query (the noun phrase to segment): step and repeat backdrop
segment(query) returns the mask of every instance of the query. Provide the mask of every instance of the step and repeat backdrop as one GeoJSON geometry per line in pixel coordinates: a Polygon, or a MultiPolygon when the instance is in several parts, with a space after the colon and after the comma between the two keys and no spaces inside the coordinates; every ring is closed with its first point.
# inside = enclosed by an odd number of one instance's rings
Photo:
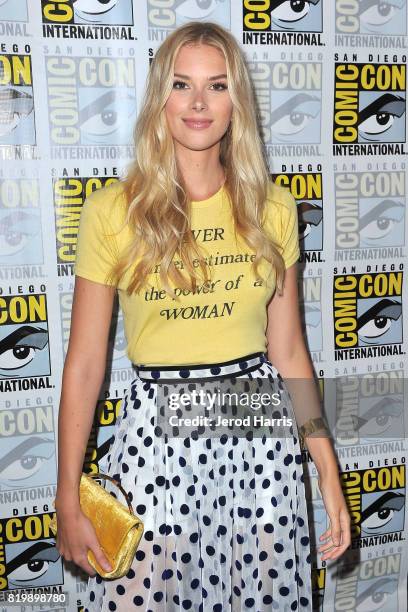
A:
{"type": "MultiPolygon", "coordinates": [[[[233,32],[245,54],[259,104],[260,125],[273,179],[291,189],[297,201],[301,247],[299,286],[304,332],[332,425],[344,490],[352,518],[352,545],[338,563],[322,563],[314,547],[328,524],[311,456],[303,452],[313,546],[314,609],[328,611],[406,610],[407,557],[406,478],[406,314],[406,207],[407,199],[406,98],[407,0],[274,0],[0,0],[0,304],[0,610],[81,610],[87,575],[60,557],[50,530],[57,476],[57,424],[62,371],[70,333],[76,240],[82,204],[89,193],[121,178],[134,154],[132,130],[141,102],[149,66],[158,46],[172,30],[187,21],[213,21],[233,32]]],[[[83,470],[103,471],[124,391],[135,374],[126,356],[122,313],[116,302],[112,324],[106,377],[97,405],[83,470]]]]}

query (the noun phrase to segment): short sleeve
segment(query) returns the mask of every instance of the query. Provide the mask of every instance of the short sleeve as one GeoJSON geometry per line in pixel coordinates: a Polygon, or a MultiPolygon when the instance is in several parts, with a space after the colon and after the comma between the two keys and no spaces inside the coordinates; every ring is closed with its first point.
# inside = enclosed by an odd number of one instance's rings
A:
{"type": "Polygon", "coordinates": [[[113,231],[101,208],[102,201],[101,199],[103,188],[89,195],[83,204],[80,217],[77,240],[75,261],[74,266],[74,274],[106,285],[115,286],[112,281],[105,278],[116,262],[117,258],[117,251],[115,237],[110,235],[113,231]]]}
{"type": "Polygon", "coordinates": [[[298,221],[297,206],[296,201],[292,194],[287,190],[286,205],[282,213],[282,238],[281,242],[282,248],[282,256],[284,260],[286,269],[288,268],[296,262],[300,258],[299,236],[298,221]]]}

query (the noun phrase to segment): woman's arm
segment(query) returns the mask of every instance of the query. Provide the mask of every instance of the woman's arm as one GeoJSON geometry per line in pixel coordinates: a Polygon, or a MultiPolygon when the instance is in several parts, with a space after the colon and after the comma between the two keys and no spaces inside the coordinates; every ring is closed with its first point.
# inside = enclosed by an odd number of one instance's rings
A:
{"type": "MultiPolygon", "coordinates": [[[[58,423],[58,479],[55,506],[57,511],[59,543],[67,560],[73,559],[89,572],[92,568],[83,556],[86,551],[82,551],[81,563],[73,550],[68,551],[64,536],[64,522],[67,527],[65,532],[72,531],[72,524],[76,525],[80,516],[79,495],[79,486],[83,463],[99,392],[105,375],[108,340],[115,294],[115,288],[76,275],[71,316],[71,323],[69,343],[63,371],[58,423]]],[[[88,535],[95,544],[88,524],[88,535]]]]}
{"type": "MultiPolygon", "coordinates": [[[[282,296],[275,294],[268,306],[268,325],[267,329],[268,355],[271,361],[281,373],[282,377],[288,379],[287,385],[290,392],[298,426],[302,425],[311,418],[316,418],[322,415],[320,399],[314,377],[313,366],[303,338],[299,309],[299,301],[297,283],[297,262],[286,270],[284,292],[282,296]]],[[[323,437],[315,438],[307,437],[305,441],[318,471],[321,475],[334,473],[338,472],[337,460],[329,440],[323,437]]]]}
{"type": "MultiPolygon", "coordinates": [[[[319,397],[314,377],[313,366],[303,338],[299,309],[299,301],[297,281],[297,262],[286,269],[284,289],[282,297],[275,293],[268,306],[268,324],[267,329],[268,357],[284,378],[293,403],[295,414],[302,424],[310,418],[319,417],[321,410],[319,397]]],[[[322,560],[333,559],[341,555],[350,543],[349,523],[350,519],[345,503],[340,482],[337,459],[330,438],[322,437],[306,437],[305,441],[319,474],[319,485],[331,523],[331,528],[321,537],[331,533],[334,543],[341,542],[341,546],[328,553],[322,560]]],[[[326,544],[321,550],[326,550],[330,547],[326,544]]]]}

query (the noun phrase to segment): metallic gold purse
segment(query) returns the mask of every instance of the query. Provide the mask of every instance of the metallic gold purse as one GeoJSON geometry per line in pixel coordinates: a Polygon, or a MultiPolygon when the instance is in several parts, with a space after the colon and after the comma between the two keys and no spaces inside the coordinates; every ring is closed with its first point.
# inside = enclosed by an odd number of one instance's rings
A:
{"type": "MultiPolygon", "coordinates": [[[[134,512],[128,496],[120,484],[110,476],[101,473],[93,474],[82,473],[80,481],[80,488],[79,492],[81,509],[86,516],[91,521],[102,549],[113,569],[109,572],[103,569],[96,560],[92,551],[88,550],[88,561],[101,577],[114,579],[124,576],[129,570],[144,530],[143,522],[134,512]],[[94,481],[98,478],[107,479],[116,484],[126,498],[128,509],[113,496],[102,486],[94,481]]],[[[57,535],[57,519],[56,514],[49,525],[52,532],[57,535]]]]}

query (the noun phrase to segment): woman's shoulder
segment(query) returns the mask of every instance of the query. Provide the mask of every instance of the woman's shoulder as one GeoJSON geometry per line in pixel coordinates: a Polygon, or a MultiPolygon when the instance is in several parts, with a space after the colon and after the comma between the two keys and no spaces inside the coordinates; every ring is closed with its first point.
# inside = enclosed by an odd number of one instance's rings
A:
{"type": "Polygon", "coordinates": [[[282,206],[287,209],[292,207],[295,202],[294,198],[289,188],[274,182],[272,180],[268,182],[267,193],[267,200],[273,204],[282,206]]]}
{"type": "Polygon", "coordinates": [[[99,208],[97,209],[106,214],[115,206],[123,204],[124,198],[124,185],[122,180],[117,180],[107,184],[91,193],[86,199],[91,201],[99,208]]]}
{"type": "Polygon", "coordinates": [[[267,225],[271,227],[280,234],[287,225],[292,223],[293,219],[297,216],[297,206],[296,201],[289,188],[271,181],[268,183],[267,194],[266,211],[265,216],[267,225]]]}
{"type": "Polygon", "coordinates": [[[105,219],[112,225],[116,225],[122,221],[125,210],[125,205],[126,201],[124,189],[123,181],[117,180],[102,187],[92,192],[86,199],[86,206],[94,209],[94,213],[105,219]]]}

